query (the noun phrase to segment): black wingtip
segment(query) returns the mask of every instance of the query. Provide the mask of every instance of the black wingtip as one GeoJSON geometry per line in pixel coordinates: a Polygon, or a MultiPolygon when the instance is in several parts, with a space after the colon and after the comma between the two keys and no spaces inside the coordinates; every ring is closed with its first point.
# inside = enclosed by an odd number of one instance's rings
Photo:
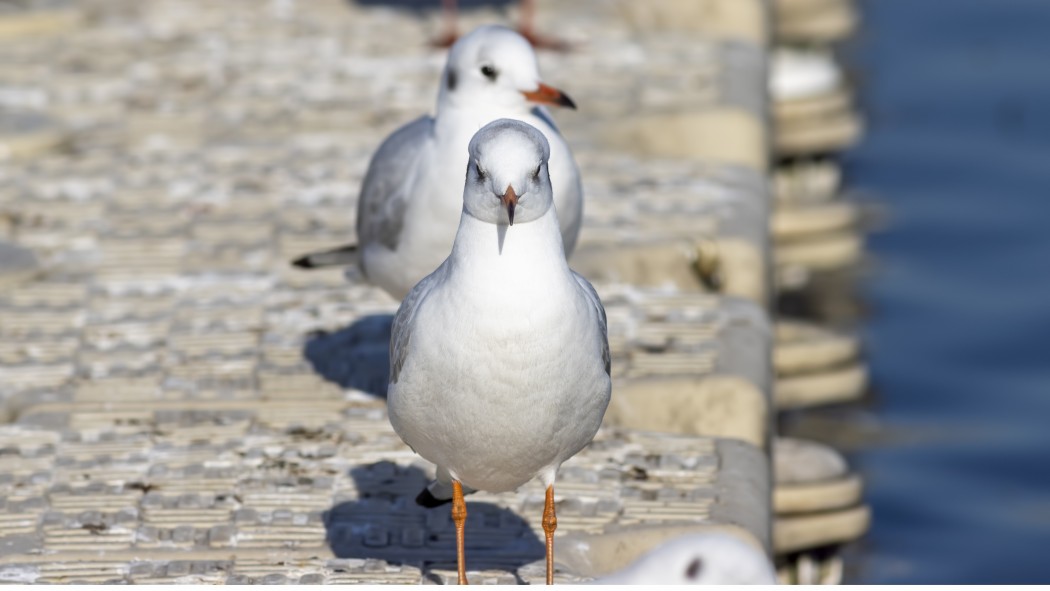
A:
{"type": "Polygon", "coordinates": [[[415,502],[419,505],[425,508],[435,508],[450,503],[452,499],[447,499],[445,500],[439,499],[432,494],[428,488],[424,488],[415,499],[415,502]]]}
{"type": "Polygon", "coordinates": [[[291,263],[294,267],[307,269],[314,268],[314,265],[311,259],[311,255],[305,255],[292,261],[291,263]]]}
{"type": "Polygon", "coordinates": [[[351,264],[353,262],[357,252],[357,244],[351,244],[326,251],[310,253],[291,261],[291,265],[298,268],[307,269],[312,269],[351,264]]]}

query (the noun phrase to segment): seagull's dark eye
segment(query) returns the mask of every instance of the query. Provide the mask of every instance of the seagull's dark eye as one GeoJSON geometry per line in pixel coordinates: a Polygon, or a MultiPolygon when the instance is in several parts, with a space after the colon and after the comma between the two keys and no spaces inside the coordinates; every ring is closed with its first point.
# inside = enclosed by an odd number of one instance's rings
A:
{"type": "Polygon", "coordinates": [[[700,573],[702,566],[702,560],[698,557],[689,563],[685,572],[686,578],[689,580],[696,580],[700,573]]]}
{"type": "Polygon", "coordinates": [[[498,72],[493,66],[485,64],[480,69],[481,73],[487,78],[492,81],[496,80],[498,76],[498,72]]]}
{"type": "Polygon", "coordinates": [[[532,174],[533,179],[538,179],[541,171],[542,165],[539,165],[532,174]]]}
{"type": "Polygon", "coordinates": [[[484,180],[486,177],[486,175],[482,168],[481,168],[479,164],[475,163],[474,167],[478,180],[484,180]]]}

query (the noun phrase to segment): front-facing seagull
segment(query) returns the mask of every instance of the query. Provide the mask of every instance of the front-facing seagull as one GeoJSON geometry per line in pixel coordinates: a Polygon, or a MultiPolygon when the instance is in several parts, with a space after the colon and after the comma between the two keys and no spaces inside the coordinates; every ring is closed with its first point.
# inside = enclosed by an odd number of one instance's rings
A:
{"type": "Polygon", "coordinates": [[[542,524],[546,535],[548,583],[553,578],[553,535],[556,524],[552,488],[560,465],[589,444],[601,423],[611,395],[610,362],[605,312],[593,287],[567,265],[548,173],[549,144],[542,133],[523,122],[505,119],[486,124],[470,142],[461,218],[450,256],[431,274],[414,287],[402,303],[394,319],[390,351],[391,367],[388,400],[389,419],[399,436],[421,456],[437,465],[437,480],[420,494],[419,503],[430,507],[452,499],[452,514],[456,527],[460,583],[466,583],[462,540],[466,513],[462,488],[499,492],[510,491],[539,476],[547,491],[542,524]]]}
{"type": "Polygon", "coordinates": [[[293,264],[306,268],[350,263],[355,258],[366,279],[399,299],[443,261],[451,249],[462,205],[461,188],[470,138],[484,125],[501,117],[524,121],[543,132],[550,146],[550,174],[563,248],[570,255],[575,245],[582,219],[583,195],[578,168],[567,145],[542,105],[576,107],[567,95],[541,82],[536,56],[528,41],[516,32],[502,26],[483,26],[460,38],[450,50],[442,77],[434,118],[426,115],[400,128],[384,141],[370,162],[359,197],[357,219],[357,246],[303,256],[293,264]]]}

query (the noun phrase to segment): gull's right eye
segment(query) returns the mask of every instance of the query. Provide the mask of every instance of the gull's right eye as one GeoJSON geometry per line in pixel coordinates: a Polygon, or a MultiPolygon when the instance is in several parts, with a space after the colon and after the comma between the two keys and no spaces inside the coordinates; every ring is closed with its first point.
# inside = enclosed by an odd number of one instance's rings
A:
{"type": "Polygon", "coordinates": [[[475,162],[474,167],[477,176],[479,180],[484,180],[486,177],[485,173],[477,162],[476,164],[475,162]]]}

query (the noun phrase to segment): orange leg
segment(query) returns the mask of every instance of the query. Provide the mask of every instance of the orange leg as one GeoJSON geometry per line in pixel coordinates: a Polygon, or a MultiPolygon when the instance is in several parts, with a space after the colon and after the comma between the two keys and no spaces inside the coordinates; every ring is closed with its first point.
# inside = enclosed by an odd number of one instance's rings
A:
{"type": "Polygon", "coordinates": [[[467,512],[461,483],[458,481],[453,481],[453,497],[451,514],[455,525],[456,533],[457,564],[458,576],[458,584],[463,585],[468,585],[465,564],[465,524],[467,516],[467,512]]]}
{"type": "Polygon", "coordinates": [[[553,38],[545,37],[535,32],[533,25],[535,11],[534,0],[521,0],[521,8],[519,21],[518,32],[530,42],[534,47],[539,48],[562,52],[569,50],[570,48],[569,44],[562,40],[553,38]]]}
{"type": "Polygon", "coordinates": [[[520,7],[519,30],[523,35],[527,34],[531,35],[533,27],[535,8],[532,0],[521,0],[520,7]]]}
{"type": "Polygon", "coordinates": [[[438,38],[431,41],[431,45],[438,47],[449,47],[454,44],[458,37],[457,28],[457,4],[456,0],[442,0],[442,8],[443,18],[445,22],[445,33],[438,38]]]}
{"type": "Polygon", "coordinates": [[[557,525],[557,519],[555,513],[553,484],[546,489],[545,505],[542,524],[546,540],[546,584],[553,585],[554,565],[553,538],[557,525]]]}

